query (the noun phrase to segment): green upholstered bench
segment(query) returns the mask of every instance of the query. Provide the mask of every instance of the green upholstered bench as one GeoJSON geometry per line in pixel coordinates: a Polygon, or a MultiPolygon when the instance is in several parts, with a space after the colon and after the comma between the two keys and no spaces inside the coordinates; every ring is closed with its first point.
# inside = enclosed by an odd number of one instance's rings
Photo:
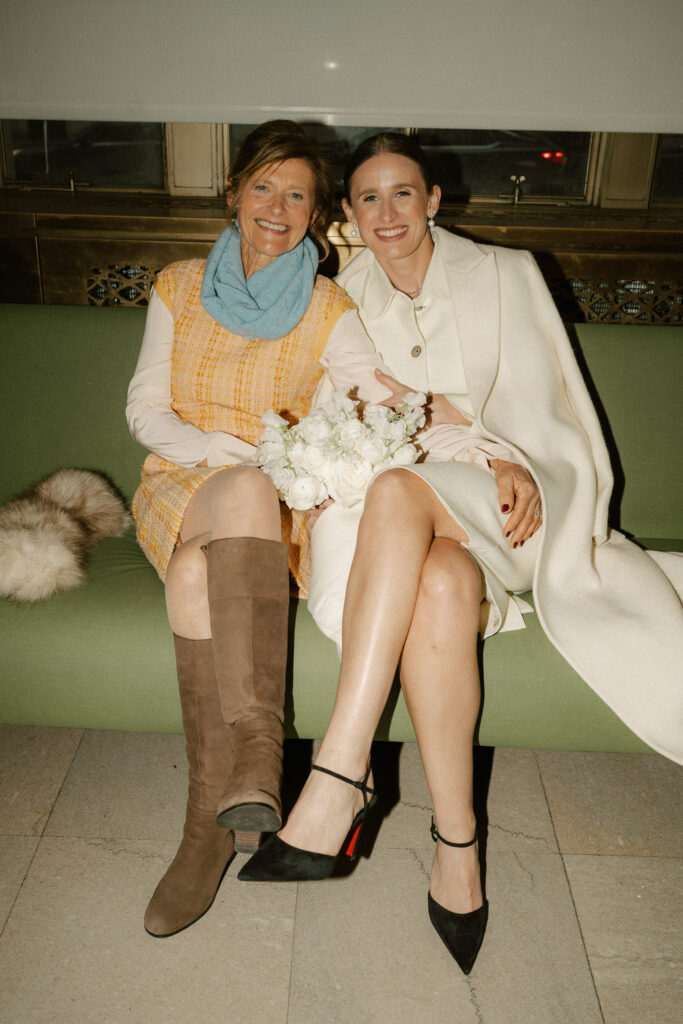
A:
{"type": "MultiPolygon", "coordinates": [[[[91,555],[85,584],[33,607],[0,600],[0,721],[7,723],[171,732],[182,731],[170,632],[166,619],[162,585],[142,554],[131,531],[121,538],[104,541],[91,555]]],[[[145,452],[130,439],[124,417],[126,390],[135,365],[144,323],[144,310],[88,307],[0,305],[0,334],[3,358],[0,397],[3,418],[0,493],[2,504],[45,475],[63,466],[104,471],[131,499],[145,452]]],[[[683,366],[683,327],[618,326],[580,325],[575,332],[595,391],[613,454],[617,483],[612,522],[654,548],[683,550],[683,479],[676,465],[683,366]]],[[[525,630],[492,637],[482,647],[484,702],[478,738],[482,744],[543,748],[642,751],[647,749],[578,677],[545,638],[535,616],[528,615],[525,630]]],[[[308,738],[322,736],[333,702],[338,666],[335,648],[316,628],[303,602],[294,602],[287,712],[287,734],[308,738]]],[[[378,738],[415,739],[399,691],[394,693],[378,730],[378,738]]]]}

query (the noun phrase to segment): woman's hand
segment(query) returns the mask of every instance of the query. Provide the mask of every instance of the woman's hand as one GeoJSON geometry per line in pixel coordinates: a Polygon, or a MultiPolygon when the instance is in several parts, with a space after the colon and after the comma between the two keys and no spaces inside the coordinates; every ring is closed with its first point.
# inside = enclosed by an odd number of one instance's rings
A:
{"type": "MultiPolygon", "coordinates": [[[[426,419],[426,428],[440,424],[459,424],[468,426],[472,423],[454,406],[449,402],[443,394],[430,394],[425,407],[426,419]]],[[[407,387],[388,375],[376,369],[375,375],[382,385],[391,392],[390,396],[379,404],[395,409],[402,403],[406,395],[413,393],[418,389],[407,387]]]]}
{"type": "Polygon", "coordinates": [[[536,514],[536,510],[541,511],[541,503],[540,492],[535,482],[526,468],[518,464],[499,459],[492,459],[490,464],[495,473],[501,511],[504,514],[510,513],[509,518],[503,529],[510,547],[516,548],[530,538],[542,524],[542,514],[536,514]]]}
{"type": "Polygon", "coordinates": [[[328,498],[318,506],[312,509],[307,512],[306,527],[309,537],[311,536],[314,527],[322,512],[328,507],[334,503],[332,498],[328,498]]]}

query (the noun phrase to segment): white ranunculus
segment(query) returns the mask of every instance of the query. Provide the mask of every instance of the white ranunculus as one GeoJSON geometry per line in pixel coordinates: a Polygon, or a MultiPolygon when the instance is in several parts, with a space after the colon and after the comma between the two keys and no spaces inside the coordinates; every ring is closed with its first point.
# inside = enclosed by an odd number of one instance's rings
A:
{"type": "Polygon", "coordinates": [[[331,463],[329,468],[328,483],[330,497],[346,507],[350,507],[362,499],[374,472],[372,466],[365,460],[354,454],[349,454],[339,458],[331,463]]]}
{"type": "Polygon", "coordinates": [[[311,509],[318,503],[318,499],[320,488],[320,484],[314,477],[307,474],[298,474],[284,493],[286,503],[290,508],[301,511],[311,509]]]}

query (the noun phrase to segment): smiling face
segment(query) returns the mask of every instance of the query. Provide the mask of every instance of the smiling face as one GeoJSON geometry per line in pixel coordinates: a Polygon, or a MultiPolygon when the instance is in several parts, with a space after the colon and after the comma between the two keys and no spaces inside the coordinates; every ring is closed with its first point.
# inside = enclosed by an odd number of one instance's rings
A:
{"type": "Polygon", "coordinates": [[[432,249],[431,237],[427,229],[427,221],[438,209],[441,191],[437,185],[428,193],[420,168],[414,160],[400,154],[380,153],[362,163],[354,173],[350,183],[350,203],[343,199],[343,207],[349,221],[356,224],[363,242],[374,253],[381,265],[402,261],[411,262],[413,256],[419,263],[432,249]]]}
{"type": "Polygon", "coordinates": [[[241,256],[246,279],[279,256],[295,248],[303,239],[314,216],[314,194],[315,184],[312,171],[306,160],[290,159],[263,168],[247,181],[239,196],[237,219],[241,235],[241,256]]]}

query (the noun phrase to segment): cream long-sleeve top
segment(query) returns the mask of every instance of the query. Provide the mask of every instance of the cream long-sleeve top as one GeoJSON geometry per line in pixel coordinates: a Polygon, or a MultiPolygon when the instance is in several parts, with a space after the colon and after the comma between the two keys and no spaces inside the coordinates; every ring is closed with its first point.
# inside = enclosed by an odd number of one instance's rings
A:
{"type": "MultiPolygon", "coordinates": [[[[145,448],[178,465],[190,468],[205,460],[208,466],[237,465],[253,459],[256,447],[233,435],[219,431],[206,432],[180,418],[171,408],[171,363],[174,338],[174,324],[171,312],[157,292],[152,291],[141,348],[135,373],[128,389],[126,416],[131,435],[145,448]]],[[[375,368],[388,372],[362,326],[355,310],[349,310],[343,314],[332,330],[319,361],[325,370],[326,387],[346,390],[357,387],[359,396],[367,402],[379,402],[387,396],[387,391],[374,376],[375,368]]]]}

